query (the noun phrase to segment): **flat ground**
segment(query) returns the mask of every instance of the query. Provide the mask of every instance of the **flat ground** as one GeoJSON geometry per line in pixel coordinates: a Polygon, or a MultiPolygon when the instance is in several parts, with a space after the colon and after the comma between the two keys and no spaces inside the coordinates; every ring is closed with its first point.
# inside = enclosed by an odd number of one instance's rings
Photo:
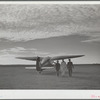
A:
{"type": "Polygon", "coordinates": [[[36,70],[30,69],[25,69],[25,67],[13,66],[1,66],[0,69],[0,89],[100,89],[100,65],[76,65],[73,71],[73,76],[71,77],[68,76],[68,72],[65,73],[67,74],[63,77],[57,77],[54,68],[52,69],[48,69],[42,72],[42,74],[39,74],[36,70]]]}

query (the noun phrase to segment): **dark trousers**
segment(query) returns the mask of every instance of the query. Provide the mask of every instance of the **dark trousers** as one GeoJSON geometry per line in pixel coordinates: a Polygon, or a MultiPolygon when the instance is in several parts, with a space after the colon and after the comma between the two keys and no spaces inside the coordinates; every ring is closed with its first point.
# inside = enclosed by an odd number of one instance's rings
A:
{"type": "Polygon", "coordinates": [[[57,71],[57,76],[59,76],[59,71],[57,71]]]}

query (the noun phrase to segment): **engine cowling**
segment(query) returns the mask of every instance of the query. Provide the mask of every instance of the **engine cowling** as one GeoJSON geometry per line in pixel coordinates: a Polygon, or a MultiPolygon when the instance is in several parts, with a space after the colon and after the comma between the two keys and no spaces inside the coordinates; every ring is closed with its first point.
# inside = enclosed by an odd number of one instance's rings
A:
{"type": "Polygon", "coordinates": [[[41,66],[45,65],[46,63],[50,61],[50,57],[45,57],[41,62],[41,66]]]}

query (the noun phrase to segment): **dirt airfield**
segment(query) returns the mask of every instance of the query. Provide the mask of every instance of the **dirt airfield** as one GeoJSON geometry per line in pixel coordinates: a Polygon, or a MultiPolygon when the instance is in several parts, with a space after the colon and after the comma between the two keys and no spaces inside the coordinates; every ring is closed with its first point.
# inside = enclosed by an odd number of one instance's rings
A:
{"type": "Polygon", "coordinates": [[[100,65],[95,64],[91,65],[93,64],[89,65],[75,65],[74,69],[73,70],[73,76],[71,77],[68,76],[68,72],[65,73],[67,74],[63,77],[59,76],[59,77],[56,76],[56,72],[54,68],[44,70],[40,75],[35,69],[25,69],[26,65],[25,67],[23,66],[21,67],[12,65],[10,66],[0,66],[0,89],[64,89],[66,90],[79,89],[77,90],[82,89],[86,90],[89,89],[89,90],[92,89],[99,90],[100,88],[100,65]]]}

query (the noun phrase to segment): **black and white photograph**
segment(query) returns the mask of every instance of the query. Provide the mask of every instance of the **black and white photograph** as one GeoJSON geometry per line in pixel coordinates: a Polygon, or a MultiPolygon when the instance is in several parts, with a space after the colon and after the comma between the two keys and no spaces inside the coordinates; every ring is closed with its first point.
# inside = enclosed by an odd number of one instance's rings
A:
{"type": "MultiPolygon", "coordinates": [[[[99,100],[97,99],[69,99],[72,100],[99,100]]],[[[16,100],[36,100],[34,99],[13,99],[16,100]]],[[[47,100],[63,100],[61,99],[44,99],[47,100]]],[[[11,99],[3,99],[6,100],[13,100],[11,99]]],[[[43,99],[35,99],[38,100],[45,100],[43,99]]],[[[68,99],[63,99],[66,100],[70,100],[68,99]]]]}
{"type": "MultiPolygon", "coordinates": [[[[13,99],[16,100],[45,100],[43,99],[13,99]]],[[[69,99],[72,100],[99,100],[97,99],[69,99]]],[[[61,99],[44,99],[47,100],[63,100],[61,99]]],[[[13,100],[11,99],[2,99],[5,100],[13,100]]],[[[70,100],[68,99],[63,99],[66,100],[70,100]]]]}
{"type": "Polygon", "coordinates": [[[40,3],[25,3],[12,4],[0,3],[0,89],[30,89],[34,90],[43,89],[47,89],[52,90],[50,89],[71,90],[100,90],[100,4],[82,4],[52,3],[44,3],[46,4],[40,3]]]}

